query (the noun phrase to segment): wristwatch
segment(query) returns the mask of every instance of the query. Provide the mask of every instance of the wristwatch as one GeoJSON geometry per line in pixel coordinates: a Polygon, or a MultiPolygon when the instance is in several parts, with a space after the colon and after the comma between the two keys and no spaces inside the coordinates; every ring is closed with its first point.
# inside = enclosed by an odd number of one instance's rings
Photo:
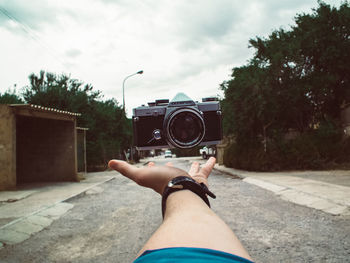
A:
{"type": "Polygon", "coordinates": [[[186,176],[178,176],[169,181],[169,182],[164,191],[162,197],[162,214],[164,219],[164,217],[166,206],[166,201],[169,195],[174,192],[182,190],[189,190],[196,194],[210,207],[210,204],[207,195],[215,199],[216,197],[207,187],[204,183],[199,183],[190,177],[186,176]]]}

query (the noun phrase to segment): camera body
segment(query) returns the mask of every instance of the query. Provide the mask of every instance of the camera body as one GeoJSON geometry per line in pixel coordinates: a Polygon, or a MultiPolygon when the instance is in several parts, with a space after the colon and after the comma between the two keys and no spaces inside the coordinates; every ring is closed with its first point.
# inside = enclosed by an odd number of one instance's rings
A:
{"type": "Polygon", "coordinates": [[[157,100],[145,106],[144,105],[133,109],[133,125],[134,145],[140,150],[145,150],[165,148],[176,148],[187,149],[192,148],[198,145],[211,145],[218,144],[222,138],[222,117],[219,102],[212,98],[203,99],[203,102],[195,102],[183,93],[178,93],[172,101],[166,100],[157,100]]]}

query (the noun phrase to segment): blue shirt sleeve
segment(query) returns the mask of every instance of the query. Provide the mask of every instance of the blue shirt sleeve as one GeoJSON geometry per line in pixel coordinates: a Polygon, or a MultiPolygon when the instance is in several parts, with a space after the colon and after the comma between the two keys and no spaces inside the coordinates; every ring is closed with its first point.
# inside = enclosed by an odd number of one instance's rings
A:
{"type": "Polygon", "coordinates": [[[210,249],[201,248],[181,247],[173,247],[171,248],[166,248],[154,250],[150,250],[146,251],[138,258],[133,263],[146,263],[150,262],[161,263],[179,262],[184,263],[200,263],[215,262],[224,263],[228,262],[233,263],[253,263],[249,260],[229,253],[210,249]]]}

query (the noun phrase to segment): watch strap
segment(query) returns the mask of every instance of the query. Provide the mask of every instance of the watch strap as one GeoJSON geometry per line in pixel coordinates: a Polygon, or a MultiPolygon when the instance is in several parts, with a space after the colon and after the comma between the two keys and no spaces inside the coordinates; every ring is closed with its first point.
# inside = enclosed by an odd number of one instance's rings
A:
{"type": "Polygon", "coordinates": [[[171,193],[176,192],[182,190],[189,190],[196,194],[210,207],[210,204],[207,195],[211,196],[212,198],[216,198],[216,197],[207,187],[204,183],[199,184],[195,180],[190,177],[186,176],[180,176],[173,178],[168,184],[163,193],[162,198],[162,214],[164,219],[164,217],[166,206],[166,201],[168,197],[171,193]]]}

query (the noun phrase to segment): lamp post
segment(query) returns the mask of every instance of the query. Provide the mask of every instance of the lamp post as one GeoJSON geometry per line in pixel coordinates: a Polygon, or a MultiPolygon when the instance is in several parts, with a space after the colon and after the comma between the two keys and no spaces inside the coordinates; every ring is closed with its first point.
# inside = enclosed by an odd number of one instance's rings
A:
{"type": "Polygon", "coordinates": [[[125,91],[124,93],[125,88],[124,90],[125,82],[126,80],[131,77],[138,74],[143,74],[143,70],[141,70],[137,72],[130,75],[126,77],[125,78],[123,81],[123,110],[125,114],[125,91]]]}
{"type": "MultiPolygon", "coordinates": [[[[125,81],[129,78],[135,75],[139,74],[143,74],[143,70],[141,70],[137,72],[127,76],[127,77],[124,78],[123,83],[123,110],[125,115],[126,115],[125,108],[125,81]]],[[[130,151],[130,155],[132,161],[133,159],[133,145],[131,145],[130,151]]]]}

